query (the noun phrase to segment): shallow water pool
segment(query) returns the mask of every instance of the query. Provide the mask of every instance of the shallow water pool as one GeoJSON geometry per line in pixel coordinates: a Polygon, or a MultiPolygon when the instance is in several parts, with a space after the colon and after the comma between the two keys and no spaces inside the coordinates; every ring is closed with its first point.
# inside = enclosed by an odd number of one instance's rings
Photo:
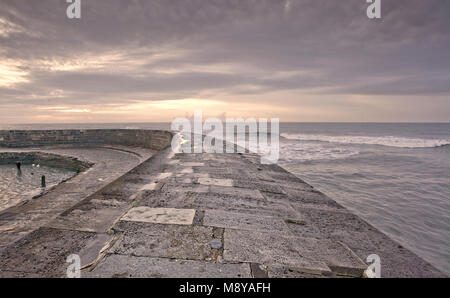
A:
{"type": "Polygon", "coordinates": [[[64,169],[44,166],[34,167],[31,165],[21,165],[21,172],[19,174],[15,164],[11,165],[0,165],[0,211],[18,204],[19,203],[24,200],[29,199],[43,191],[41,187],[41,177],[45,174],[47,188],[54,186],[76,175],[75,171],[64,169]]]}

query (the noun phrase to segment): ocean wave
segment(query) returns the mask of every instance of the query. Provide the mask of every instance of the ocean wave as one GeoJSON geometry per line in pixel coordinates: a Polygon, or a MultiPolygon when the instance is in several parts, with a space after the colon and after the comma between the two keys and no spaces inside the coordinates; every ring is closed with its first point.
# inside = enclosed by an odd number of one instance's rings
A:
{"type": "Polygon", "coordinates": [[[359,151],[343,148],[331,148],[323,146],[319,144],[315,144],[299,143],[294,145],[286,143],[281,143],[280,148],[281,162],[303,161],[322,160],[327,160],[342,159],[351,157],[360,154],[359,151]]]}
{"type": "Polygon", "coordinates": [[[373,137],[375,136],[333,136],[325,135],[303,134],[294,134],[282,133],[281,136],[287,139],[293,140],[312,141],[319,141],[332,143],[351,144],[383,145],[383,146],[407,148],[428,148],[444,146],[450,144],[450,140],[436,139],[424,139],[389,136],[373,137]]]}

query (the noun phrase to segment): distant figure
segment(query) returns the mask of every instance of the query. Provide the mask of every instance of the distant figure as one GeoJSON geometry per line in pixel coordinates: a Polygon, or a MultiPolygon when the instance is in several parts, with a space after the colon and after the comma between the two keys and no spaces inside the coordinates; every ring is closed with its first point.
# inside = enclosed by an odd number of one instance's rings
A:
{"type": "Polygon", "coordinates": [[[44,174],[41,178],[41,187],[44,188],[46,187],[45,175],[44,174]]]}

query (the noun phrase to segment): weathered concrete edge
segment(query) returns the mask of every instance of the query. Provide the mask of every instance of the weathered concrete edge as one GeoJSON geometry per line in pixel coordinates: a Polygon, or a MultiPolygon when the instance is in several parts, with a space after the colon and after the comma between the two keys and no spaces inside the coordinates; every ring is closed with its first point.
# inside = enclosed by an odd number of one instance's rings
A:
{"type": "Polygon", "coordinates": [[[168,146],[173,136],[173,132],[165,130],[118,129],[89,129],[87,130],[0,130],[0,147],[17,148],[38,147],[60,145],[121,145],[142,147],[155,150],[162,150],[168,146]]]}

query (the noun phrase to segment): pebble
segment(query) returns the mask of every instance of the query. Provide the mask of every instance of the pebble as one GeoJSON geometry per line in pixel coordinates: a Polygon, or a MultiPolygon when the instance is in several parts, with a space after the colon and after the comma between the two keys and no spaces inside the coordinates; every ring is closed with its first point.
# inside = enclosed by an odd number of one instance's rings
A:
{"type": "Polygon", "coordinates": [[[216,249],[221,249],[222,247],[222,243],[221,239],[219,239],[215,238],[210,241],[211,248],[216,249]]]}

